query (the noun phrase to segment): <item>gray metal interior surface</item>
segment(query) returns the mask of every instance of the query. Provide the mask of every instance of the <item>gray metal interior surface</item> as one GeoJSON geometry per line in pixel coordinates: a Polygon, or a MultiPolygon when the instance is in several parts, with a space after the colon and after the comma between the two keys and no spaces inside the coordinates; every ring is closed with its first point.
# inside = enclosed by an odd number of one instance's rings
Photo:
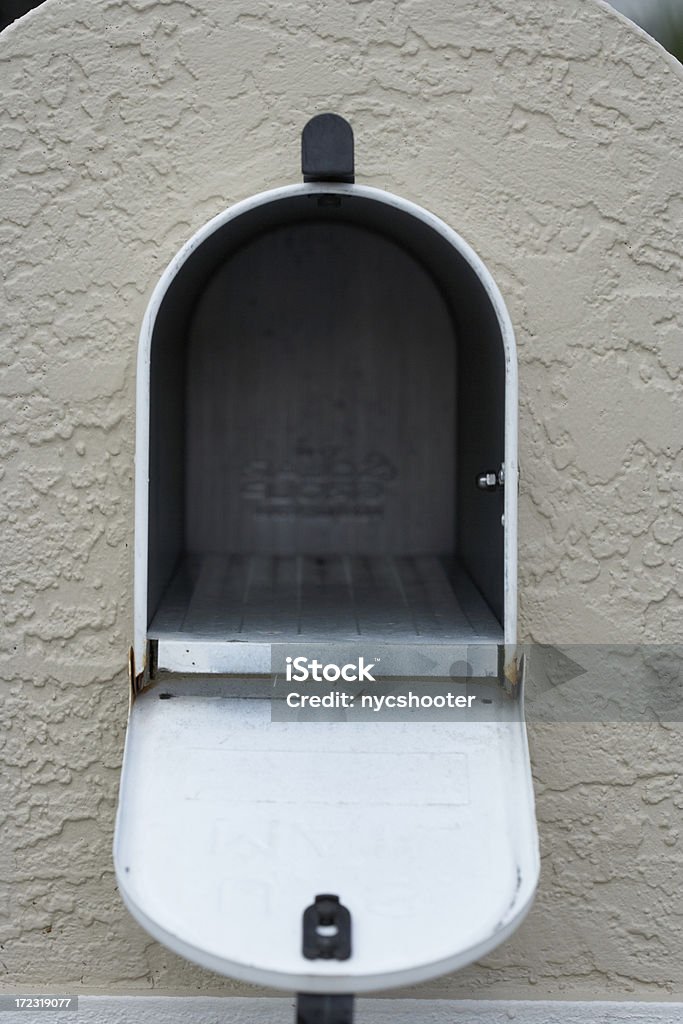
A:
{"type": "Polygon", "coordinates": [[[453,641],[494,644],[500,641],[500,625],[459,562],[430,556],[288,556],[211,554],[185,557],[167,590],[148,631],[152,639],[218,641],[235,638],[243,642],[312,642],[366,640],[421,644],[453,641]]]}
{"type": "Polygon", "coordinates": [[[387,629],[406,618],[431,623],[424,638],[447,637],[450,621],[453,639],[476,636],[467,613],[467,573],[491,610],[485,639],[497,641],[503,616],[503,494],[477,490],[476,473],[501,467],[504,448],[505,362],[497,318],[480,280],[458,252],[435,230],[402,211],[363,196],[293,196],[264,204],[223,225],[185,262],[161,304],[153,335],[151,377],[149,590],[150,633],[247,639],[227,604],[249,605],[250,637],[268,636],[269,608],[277,607],[298,640],[302,638],[301,618],[280,607],[302,599],[302,580],[313,580],[315,600],[325,604],[325,631],[347,630],[355,593],[372,594],[371,605],[387,629]],[[427,583],[416,585],[415,566],[428,564],[427,583]],[[444,586],[453,596],[451,613],[444,586]]]}

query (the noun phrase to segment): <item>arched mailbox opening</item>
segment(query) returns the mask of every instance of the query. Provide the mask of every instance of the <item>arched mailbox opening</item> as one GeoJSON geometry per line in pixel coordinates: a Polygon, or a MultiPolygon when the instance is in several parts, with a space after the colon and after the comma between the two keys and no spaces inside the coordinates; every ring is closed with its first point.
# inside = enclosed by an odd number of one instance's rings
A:
{"type": "Polygon", "coordinates": [[[484,265],[451,229],[421,208],[379,190],[352,185],[315,183],[281,189],[245,201],[209,223],[177,256],[158,285],[143,325],[139,370],[138,417],[136,653],[141,659],[147,637],[158,641],[160,663],[182,651],[181,666],[231,670],[260,665],[244,661],[245,646],[295,640],[381,639],[387,642],[514,643],[516,627],[516,368],[512,332],[502,300],[484,265]],[[503,489],[501,468],[512,485],[503,489]]]}

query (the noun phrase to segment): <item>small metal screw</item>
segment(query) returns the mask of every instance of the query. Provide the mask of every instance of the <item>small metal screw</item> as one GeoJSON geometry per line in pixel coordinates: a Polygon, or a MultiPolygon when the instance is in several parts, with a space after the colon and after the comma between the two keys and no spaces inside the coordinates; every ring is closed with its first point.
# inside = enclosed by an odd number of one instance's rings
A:
{"type": "Polygon", "coordinates": [[[494,472],[486,472],[478,475],[477,478],[477,486],[480,490],[493,491],[497,489],[498,483],[497,474],[494,472]]]}
{"type": "Polygon", "coordinates": [[[504,487],[505,479],[505,468],[503,463],[497,472],[492,470],[488,470],[477,475],[476,482],[478,489],[492,492],[504,487]]]}

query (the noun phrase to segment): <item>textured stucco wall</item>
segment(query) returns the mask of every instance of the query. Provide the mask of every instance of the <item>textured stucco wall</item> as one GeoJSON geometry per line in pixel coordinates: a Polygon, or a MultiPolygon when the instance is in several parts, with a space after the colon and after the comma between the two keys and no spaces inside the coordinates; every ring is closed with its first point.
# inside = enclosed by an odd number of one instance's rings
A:
{"type": "MultiPolygon", "coordinates": [[[[387,188],[431,208],[464,235],[496,274],[517,331],[521,368],[521,614],[524,635],[542,641],[652,641],[676,638],[681,612],[681,390],[681,259],[675,239],[683,211],[683,75],[664,52],[594,0],[276,0],[51,0],[1,35],[3,250],[0,463],[2,655],[0,985],[5,991],[42,986],[97,991],[246,990],[176,959],[133,924],[116,894],[110,850],[127,705],[125,659],[131,636],[132,472],[136,338],[147,297],[167,261],[194,229],[226,205],[260,189],[299,180],[298,133],[311,113],[332,108],[350,118],[356,131],[359,180],[387,188]]],[[[544,862],[541,889],[532,913],[515,937],[477,966],[414,990],[421,995],[680,998],[683,993],[683,852],[680,729],[664,725],[534,726],[530,733],[544,862]]]]}

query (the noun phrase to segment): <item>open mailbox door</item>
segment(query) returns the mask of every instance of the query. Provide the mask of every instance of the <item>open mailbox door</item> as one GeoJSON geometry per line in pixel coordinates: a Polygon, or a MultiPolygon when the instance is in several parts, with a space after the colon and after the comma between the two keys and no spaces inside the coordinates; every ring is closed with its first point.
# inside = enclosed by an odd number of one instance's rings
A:
{"type": "Polygon", "coordinates": [[[139,923],[172,950],[213,970],[254,983],[306,993],[349,994],[417,982],[474,961],[510,934],[530,907],[540,868],[516,640],[517,378],[514,335],[500,292],[482,262],[452,229],[421,207],[383,191],[353,184],[350,128],[340,119],[325,114],[309,123],[304,136],[305,183],[262,193],[233,206],[201,228],[173,259],[153,293],[141,331],[137,396],[135,622],[131,703],[115,837],[116,875],[123,899],[139,923]],[[286,680],[287,657],[300,656],[299,671],[322,649],[377,666],[394,693],[454,693],[456,710],[385,715],[337,707],[327,720],[309,721],[296,697],[277,708],[273,691],[306,694],[308,683],[286,680]]]}

